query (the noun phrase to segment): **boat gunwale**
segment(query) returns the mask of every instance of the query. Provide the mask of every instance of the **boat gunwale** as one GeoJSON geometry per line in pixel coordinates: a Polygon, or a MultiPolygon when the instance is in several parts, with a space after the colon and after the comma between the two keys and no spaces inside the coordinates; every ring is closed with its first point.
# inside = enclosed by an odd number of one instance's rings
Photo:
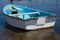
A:
{"type": "MultiPolygon", "coordinates": [[[[39,17],[32,18],[24,19],[15,17],[7,15],[3,13],[3,15],[7,16],[11,18],[18,19],[24,21],[34,20],[38,20],[36,19],[41,18],[39,17]]],[[[51,15],[49,16],[41,16],[41,17],[45,17],[50,18],[57,17],[57,15],[53,15],[55,16],[51,15]]]]}

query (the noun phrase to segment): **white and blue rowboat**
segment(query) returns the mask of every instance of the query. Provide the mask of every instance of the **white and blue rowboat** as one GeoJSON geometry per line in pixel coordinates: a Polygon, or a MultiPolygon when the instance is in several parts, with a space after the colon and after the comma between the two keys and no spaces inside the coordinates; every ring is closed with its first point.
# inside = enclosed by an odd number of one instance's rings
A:
{"type": "Polygon", "coordinates": [[[14,27],[23,29],[28,30],[32,30],[42,28],[46,28],[54,26],[55,22],[56,22],[56,18],[57,18],[55,14],[42,11],[29,8],[18,5],[10,4],[8,5],[6,5],[3,9],[4,15],[6,18],[8,24],[14,27]]]}

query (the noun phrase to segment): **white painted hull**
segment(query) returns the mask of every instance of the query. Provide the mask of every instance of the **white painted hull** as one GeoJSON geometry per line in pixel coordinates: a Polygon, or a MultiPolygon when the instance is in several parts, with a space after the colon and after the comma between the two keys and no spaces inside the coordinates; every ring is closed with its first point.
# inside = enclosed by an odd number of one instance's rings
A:
{"type": "Polygon", "coordinates": [[[5,6],[3,9],[4,14],[7,20],[7,23],[13,26],[13,27],[22,28],[20,29],[30,30],[42,28],[46,28],[49,27],[54,26],[56,19],[56,15],[55,14],[51,14],[47,12],[37,10],[26,7],[25,7],[18,5],[14,5],[14,3],[12,7],[12,4],[8,4],[10,5],[5,6]]]}
{"type": "Polygon", "coordinates": [[[6,19],[7,19],[7,23],[12,26],[14,27],[23,29],[28,30],[33,30],[41,28],[46,28],[54,26],[55,22],[56,22],[56,18],[55,17],[53,18],[47,18],[47,16],[45,17],[41,17],[37,19],[34,20],[34,19],[29,20],[25,21],[18,19],[10,17],[9,17],[5,15],[6,19]]]}

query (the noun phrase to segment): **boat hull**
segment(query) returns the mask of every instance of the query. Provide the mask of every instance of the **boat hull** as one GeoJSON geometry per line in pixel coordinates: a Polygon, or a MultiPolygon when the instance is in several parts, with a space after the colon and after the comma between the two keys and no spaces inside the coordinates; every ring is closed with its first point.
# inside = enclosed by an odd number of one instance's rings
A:
{"type": "Polygon", "coordinates": [[[10,5],[6,5],[3,9],[4,14],[6,18],[8,24],[13,26],[14,27],[23,29],[28,30],[32,30],[41,28],[45,28],[54,26],[54,25],[56,21],[56,15],[52,13],[45,12],[40,10],[30,9],[32,8],[25,7],[18,5],[14,5],[14,3],[12,7],[12,4],[8,4],[10,5]]]}
{"type": "Polygon", "coordinates": [[[14,27],[19,28],[26,30],[33,30],[43,28],[53,27],[56,21],[56,17],[49,17],[45,16],[47,17],[41,17],[36,19],[24,20],[26,21],[18,19],[10,17],[10,16],[5,15],[6,19],[8,24],[14,27]]]}

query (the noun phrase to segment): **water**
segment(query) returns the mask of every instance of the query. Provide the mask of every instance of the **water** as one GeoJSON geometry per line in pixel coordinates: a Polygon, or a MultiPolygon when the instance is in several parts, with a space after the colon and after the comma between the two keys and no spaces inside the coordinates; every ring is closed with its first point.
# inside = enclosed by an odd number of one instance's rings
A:
{"type": "MultiPolygon", "coordinates": [[[[5,26],[6,22],[5,24],[6,20],[5,17],[3,15],[3,11],[2,10],[4,6],[10,3],[10,1],[8,0],[1,0],[0,3],[0,40],[55,40],[55,37],[53,28],[46,29],[40,30],[30,31],[26,31],[28,32],[24,31],[18,30],[19,31],[18,33],[16,29],[12,30],[10,30],[14,28],[6,29],[5,30],[5,26]],[[8,1],[8,2],[7,3],[7,1],[8,1]]],[[[60,24],[59,26],[60,22],[60,0],[57,0],[57,4],[56,5],[56,0],[19,0],[21,1],[16,1],[18,2],[14,1],[14,4],[18,4],[24,6],[30,7],[31,8],[45,11],[58,14],[59,16],[57,22],[55,26],[55,28],[57,28],[56,32],[58,32],[59,34],[60,30],[59,32],[60,28],[60,24]]],[[[9,27],[8,25],[7,27],[9,27]]]]}

